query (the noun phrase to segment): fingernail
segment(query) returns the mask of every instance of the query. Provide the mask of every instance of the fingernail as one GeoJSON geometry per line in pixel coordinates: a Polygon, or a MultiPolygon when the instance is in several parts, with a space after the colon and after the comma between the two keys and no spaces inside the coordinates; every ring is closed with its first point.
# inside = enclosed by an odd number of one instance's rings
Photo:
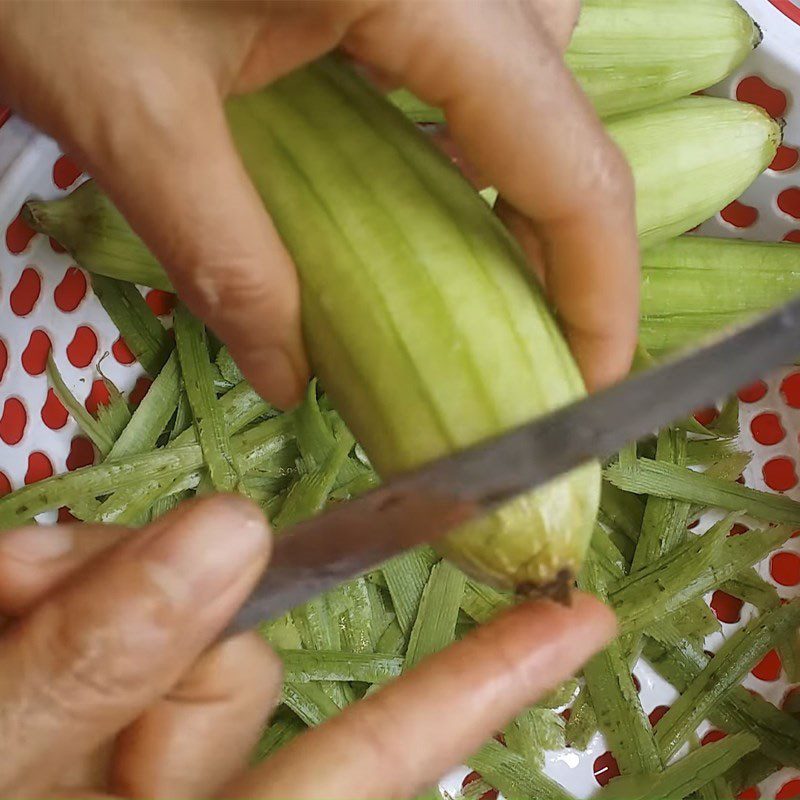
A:
{"type": "Polygon", "coordinates": [[[262,559],[269,549],[269,529],[265,518],[259,509],[243,498],[221,495],[190,504],[172,523],[167,522],[164,530],[146,543],[142,556],[152,568],[151,574],[179,605],[191,601],[202,603],[212,600],[240,579],[247,569],[262,559]]]}
{"type": "Polygon", "coordinates": [[[0,539],[0,550],[10,557],[20,561],[31,563],[39,563],[57,559],[63,556],[72,550],[74,540],[73,535],[68,526],[47,526],[27,527],[15,530],[3,535],[0,539]]]}
{"type": "Polygon", "coordinates": [[[268,348],[259,356],[256,368],[258,373],[257,380],[268,392],[267,399],[283,410],[289,410],[298,404],[302,398],[305,385],[308,377],[302,366],[297,366],[286,350],[278,346],[268,348]]]}

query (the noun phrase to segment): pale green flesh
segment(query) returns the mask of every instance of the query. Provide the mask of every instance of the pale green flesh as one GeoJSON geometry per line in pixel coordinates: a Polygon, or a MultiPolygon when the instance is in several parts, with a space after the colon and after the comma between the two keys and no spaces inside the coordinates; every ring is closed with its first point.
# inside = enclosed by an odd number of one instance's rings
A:
{"type": "Polygon", "coordinates": [[[792,243],[751,242],[737,239],[710,239],[705,237],[685,236],[647,251],[643,256],[640,337],[647,350],[659,354],[697,343],[702,337],[743,319],[748,315],[766,311],[788,300],[800,292],[800,247],[792,243]]]}
{"type": "MultiPolygon", "coordinates": [[[[265,92],[230,102],[229,117],[240,152],[298,267],[302,281],[307,342],[316,372],[340,412],[382,475],[390,475],[478,441],[573,400],[584,393],[579,374],[541,294],[525,271],[523,256],[481,198],[464,181],[457,171],[391,107],[334,63],[325,62],[283,80],[265,92]]],[[[599,497],[599,470],[592,464],[449,536],[441,549],[467,571],[502,586],[550,584],[559,573],[576,573],[586,548],[599,497]]]]}
{"type": "Polygon", "coordinates": [[[600,115],[605,117],[666,102],[713,85],[732,72],[760,41],[760,31],[735,0],[671,0],[667,3],[648,0],[584,0],[579,21],[566,54],[567,63],[600,115]]]}
{"type": "Polygon", "coordinates": [[[770,163],[781,140],[781,127],[760,108],[719,98],[698,96],[685,98],[650,110],[645,114],[630,114],[610,120],[606,129],[626,155],[633,172],[636,188],[636,209],[640,243],[644,248],[663,242],[700,224],[740,195],[770,163]],[[653,156],[664,151],[669,148],[669,161],[653,156]]]}

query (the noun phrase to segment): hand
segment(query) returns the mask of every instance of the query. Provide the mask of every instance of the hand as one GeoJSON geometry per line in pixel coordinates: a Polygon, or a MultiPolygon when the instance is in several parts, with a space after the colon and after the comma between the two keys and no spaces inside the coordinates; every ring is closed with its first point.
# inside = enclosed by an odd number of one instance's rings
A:
{"type": "Polygon", "coordinates": [[[298,284],[293,265],[241,165],[226,126],[221,100],[228,94],[253,90],[338,46],[390,83],[406,86],[427,101],[443,108],[456,144],[475,168],[501,191],[501,215],[519,237],[546,286],[589,386],[595,388],[621,377],[629,367],[637,335],[639,278],[631,177],[628,168],[561,59],[577,17],[578,0],[510,0],[506,3],[396,0],[135,3],[105,0],[91,3],[7,2],[0,4],[0,96],[59,142],[98,180],[166,268],[188,305],[226,341],[245,375],[264,396],[283,408],[300,400],[308,372],[300,332],[298,284]]]}
{"type": "Polygon", "coordinates": [[[527,705],[569,676],[614,633],[613,615],[591,597],[577,595],[571,609],[547,602],[522,604],[327,723],[300,736],[261,765],[247,769],[248,757],[280,695],[280,660],[253,632],[215,643],[216,638],[252,588],[268,559],[271,539],[260,511],[239,497],[220,496],[190,502],[140,532],[89,525],[23,528],[0,536],[0,613],[12,619],[0,636],[0,794],[1,798],[209,797],[282,799],[408,797],[431,785],[527,705]]]}

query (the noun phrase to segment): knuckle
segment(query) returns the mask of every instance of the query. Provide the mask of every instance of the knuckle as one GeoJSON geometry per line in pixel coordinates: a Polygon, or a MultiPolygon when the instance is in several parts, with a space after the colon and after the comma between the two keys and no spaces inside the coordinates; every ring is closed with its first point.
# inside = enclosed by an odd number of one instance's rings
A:
{"type": "Polygon", "coordinates": [[[629,163],[618,146],[609,140],[608,145],[604,150],[604,155],[600,177],[603,188],[620,199],[632,200],[634,193],[634,179],[632,170],[629,163]]]}
{"type": "Polygon", "coordinates": [[[295,314],[299,314],[299,301],[292,302],[292,293],[283,281],[271,280],[260,270],[254,267],[251,259],[236,261],[217,260],[192,269],[189,274],[186,289],[186,298],[198,315],[212,323],[225,324],[232,320],[243,319],[245,309],[254,309],[261,315],[257,319],[268,319],[279,325],[295,314]]]}
{"type": "Polygon", "coordinates": [[[564,216],[566,221],[573,222],[583,216],[588,208],[594,214],[598,208],[610,213],[632,213],[635,200],[634,178],[630,165],[620,149],[603,131],[599,129],[598,137],[592,145],[580,149],[583,154],[579,168],[574,171],[574,180],[571,187],[569,205],[564,216]]]}
{"type": "Polygon", "coordinates": [[[105,709],[127,704],[147,690],[147,678],[157,666],[153,653],[164,652],[168,630],[156,620],[164,619],[169,601],[152,594],[144,600],[144,613],[99,613],[88,603],[63,604],[47,603],[38,610],[27,640],[35,663],[41,664],[47,678],[46,692],[52,704],[70,718],[85,719],[102,714],[105,709]]]}

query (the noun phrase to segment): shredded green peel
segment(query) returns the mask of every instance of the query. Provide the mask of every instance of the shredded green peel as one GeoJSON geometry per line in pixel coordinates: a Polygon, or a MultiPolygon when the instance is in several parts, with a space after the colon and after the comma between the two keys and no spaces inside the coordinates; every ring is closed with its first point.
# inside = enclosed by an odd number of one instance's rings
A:
{"type": "Polygon", "coordinates": [[[103,424],[89,413],[84,406],[72,393],[66,385],[56,366],[51,353],[47,357],[46,373],[56,395],[79,426],[81,430],[90,440],[102,456],[108,453],[114,445],[114,439],[107,426],[103,424]]]}
{"type": "MultiPolygon", "coordinates": [[[[773,759],[787,766],[800,768],[800,722],[762,698],[752,695],[742,687],[735,687],[714,706],[709,713],[709,719],[716,726],[729,733],[746,731],[758,737],[760,750],[773,759]]],[[[666,647],[651,640],[645,645],[644,655],[653,667],[679,691],[684,691],[701,673],[710,661],[701,647],[686,640],[672,641],[666,647]]]]}
{"type": "Polygon", "coordinates": [[[555,750],[566,746],[564,733],[565,721],[560,715],[549,709],[533,706],[516,717],[506,728],[504,734],[506,746],[529,761],[533,768],[541,770],[544,766],[544,754],[546,750],[555,750]]]}
{"type": "Polygon", "coordinates": [[[257,763],[270,756],[306,729],[306,725],[291,711],[286,706],[278,710],[265,730],[257,746],[252,760],[257,763]]]}
{"type": "Polygon", "coordinates": [[[381,569],[393,603],[399,625],[406,634],[410,634],[413,623],[417,616],[421,599],[433,566],[439,559],[431,548],[421,547],[402,554],[385,563],[381,569]]]}
{"type": "MultiPolygon", "coordinates": [[[[650,496],[646,502],[640,534],[632,561],[631,570],[635,571],[671,550],[685,539],[689,510],[689,503],[654,496],[650,496]]],[[[686,434],[682,431],[666,428],[659,433],[656,455],[658,461],[682,466],[686,465],[686,434]]]]}
{"type": "Polygon", "coordinates": [[[671,464],[644,459],[638,459],[633,466],[627,467],[617,464],[610,465],[605,471],[606,478],[619,488],[628,491],[725,509],[749,514],[754,517],[772,522],[800,523],[800,503],[787,497],[768,493],[671,464]]]}
{"type": "Polygon", "coordinates": [[[661,772],[648,775],[624,776],[613,781],[596,796],[604,800],[674,800],[685,797],[724,773],[740,759],[757,748],[758,740],[750,734],[740,733],[695,750],[684,758],[666,768],[661,772]]]}
{"type": "Polygon", "coordinates": [[[683,692],[656,726],[656,738],[663,757],[667,760],[685,743],[692,732],[719,700],[723,696],[741,681],[750,669],[779,641],[800,623],[800,601],[781,606],[761,615],[728,639],[717,654],[683,692]]]}
{"type": "Polygon", "coordinates": [[[299,650],[280,650],[279,655],[283,661],[285,680],[295,683],[305,683],[315,681],[337,681],[373,683],[383,683],[399,675],[402,671],[404,660],[402,656],[379,653],[359,653],[330,650],[319,650],[301,649],[299,650]]]}
{"type": "Polygon", "coordinates": [[[173,352],[169,357],[143,399],[114,443],[107,456],[109,460],[123,458],[132,454],[145,452],[155,447],[159,437],[165,429],[178,404],[182,386],[181,373],[177,355],[173,352]]]}
{"type": "Polygon", "coordinates": [[[94,274],[90,277],[93,290],[121,335],[125,343],[148,374],[155,377],[163,366],[173,347],[173,343],[163,326],[147,305],[141,294],[133,284],[94,274]]]}
{"type": "Polygon", "coordinates": [[[581,690],[572,707],[570,717],[566,725],[565,734],[566,741],[572,746],[580,750],[585,750],[598,730],[598,722],[597,715],[592,702],[589,690],[584,686],[581,690]]]}
{"type": "Polygon", "coordinates": [[[509,800],[572,800],[571,796],[560,786],[530,764],[528,760],[492,739],[467,760],[467,765],[482,775],[490,784],[496,788],[509,800]]]}
{"type": "Polygon", "coordinates": [[[443,649],[455,640],[455,627],[464,589],[465,577],[463,573],[447,562],[442,561],[434,566],[422,595],[416,620],[411,630],[405,662],[405,669],[411,669],[424,658],[443,649]]]}
{"type": "Polygon", "coordinates": [[[760,560],[790,537],[792,532],[789,527],[747,532],[744,536],[726,537],[732,520],[726,518],[701,537],[693,537],[684,544],[636,573],[609,588],[609,600],[616,610],[622,633],[642,630],[728,580],[760,560]]]}
{"type": "MultiPolygon", "coordinates": [[[[135,493],[154,486],[159,487],[153,502],[180,476],[188,476],[190,488],[198,482],[203,459],[199,445],[195,442],[178,445],[179,437],[172,446],[93,466],[85,467],[26,486],[0,499],[0,529],[6,529],[43,511],[70,505],[87,496],[95,497],[129,488],[135,493]]],[[[264,422],[234,437],[234,443],[246,468],[274,453],[280,452],[291,440],[292,419],[285,415],[264,422]]],[[[103,521],[110,519],[104,516],[103,521]]]]}
{"type": "Polygon", "coordinates": [[[282,702],[289,708],[307,725],[313,726],[322,723],[327,719],[336,715],[341,709],[325,692],[318,683],[307,683],[297,684],[285,681],[282,692],[282,702]]]}
{"type": "Polygon", "coordinates": [[[224,492],[232,492],[238,487],[241,479],[226,424],[224,414],[217,401],[209,358],[206,331],[201,322],[191,315],[183,304],[179,304],[175,312],[174,327],[178,354],[184,383],[198,433],[198,437],[210,478],[215,489],[224,492]]]}
{"type": "MultiPolygon", "coordinates": [[[[584,675],[599,727],[603,732],[623,774],[634,774],[656,772],[662,768],[662,763],[649,720],[642,707],[620,639],[612,643],[587,663],[584,669],[584,675]]],[[[581,575],[580,586],[604,599],[606,595],[606,588],[600,570],[594,563],[590,552],[581,575]]]]}

